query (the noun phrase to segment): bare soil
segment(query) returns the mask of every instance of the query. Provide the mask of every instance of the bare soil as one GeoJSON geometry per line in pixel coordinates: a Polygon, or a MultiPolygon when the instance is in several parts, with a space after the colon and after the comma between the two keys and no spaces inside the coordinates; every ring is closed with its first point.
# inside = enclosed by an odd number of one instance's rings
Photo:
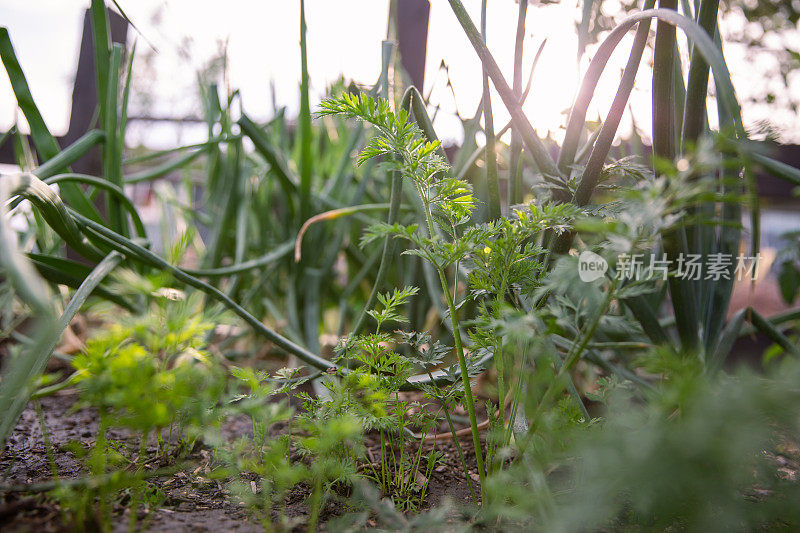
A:
{"type": "MultiPolygon", "coordinates": [[[[47,494],[48,484],[53,478],[47,449],[34,405],[30,403],[23,413],[0,458],[0,483],[4,490],[0,494],[0,531],[70,532],[73,528],[64,518],[57,504],[47,494]]],[[[224,484],[207,475],[214,467],[210,451],[199,444],[189,455],[189,468],[148,480],[163,492],[166,498],[164,504],[149,513],[139,510],[138,522],[147,521],[147,531],[235,531],[240,532],[261,531],[262,527],[246,508],[232,500],[224,484]]],[[[80,462],[69,449],[69,442],[76,442],[89,449],[97,435],[98,418],[91,409],[73,409],[78,396],[73,391],[64,391],[54,396],[42,398],[41,405],[59,479],[63,481],[80,479],[87,475],[80,462]]],[[[470,495],[453,441],[438,442],[435,448],[444,454],[444,462],[432,472],[425,500],[425,508],[439,505],[448,498],[456,505],[469,502],[470,495]]],[[[286,498],[286,515],[296,521],[298,531],[302,531],[308,511],[305,501],[308,494],[308,487],[298,486],[286,498]]],[[[115,530],[127,531],[130,520],[130,507],[123,499],[114,509],[113,525],[115,530]]],[[[228,420],[225,429],[231,438],[249,434],[251,427],[247,419],[228,420]]],[[[341,503],[329,500],[321,516],[322,523],[342,514],[341,503]]],[[[108,437],[134,450],[134,438],[123,432],[111,430],[108,437]]],[[[467,438],[460,441],[468,462],[475,471],[475,457],[471,444],[467,438]]],[[[370,435],[367,440],[368,455],[379,456],[377,441],[370,435]]],[[[148,456],[155,456],[155,442],[148,450],[148,456]]],[[[155,460],[149,467],[154,469],[158,466],[155,460]]],[[[375,525],[371,518],[366,525],[375,525]]]]}

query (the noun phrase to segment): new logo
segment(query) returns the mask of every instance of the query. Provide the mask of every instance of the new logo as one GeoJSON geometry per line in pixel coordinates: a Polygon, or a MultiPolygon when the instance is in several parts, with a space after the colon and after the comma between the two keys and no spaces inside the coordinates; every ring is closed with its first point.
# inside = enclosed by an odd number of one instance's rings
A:
{"type": "Polygon", "coordinates": [[[586,250],[581,253],[578,259],[578,271],[580,279],[585,282],[592,282],[604,276],[608,269],[608,263],[603,257],[591,251],[586,250]]]}

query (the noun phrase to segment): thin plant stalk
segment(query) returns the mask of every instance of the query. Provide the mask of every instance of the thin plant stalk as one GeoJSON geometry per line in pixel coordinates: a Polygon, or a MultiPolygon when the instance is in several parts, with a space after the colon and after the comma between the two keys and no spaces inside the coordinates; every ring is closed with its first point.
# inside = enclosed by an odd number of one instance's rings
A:
{"type": "MultiPolygon", "coordinates": [[[[474,503],[477,504],[478,502],[466,462],[457,432],[456,431],[447,406],[446,400],[443,398],[439,400],[442,402],[442,406],[441,410],[443,411],[450,430],[453,437],[453,441],[456,447],[461,462],[465,477],[467,483],[474,503]]],[[[428,368],[426,367],[427,374],[433,382],[433,377],[428,368]]]]}
{"type": "Polygon", "coordinates": [[[48,463],[51,471],[51,475],[52,479],[56,480],[59,478],[58,469],[56,462],[49,430],[48,430],[45,418],[40,401],[37,398],[34,402],[34,405],[43,440],[45,446],[48,463]]]}
{"type": "MultiPolygon", "coordinates": [[[[509,188],[508,195],[509,205],[514,205],[522,202],[522,186],[521,182],[522,172],[522,162],[521,158],[522,150],[522,141],[516,128],[512,128],[511,134],[509,172],[509,188]]],[[[512,88],[515,96],[522,102],[522,68],[524,47],[525,25],[528,4],[528,0],[520,0],[515,40],[514,65],[512,88]]]]}
{"type": "MultiPolygon", "coordinates": [[[[483,101],[485,145],[486,176],[488,192],[488,221],[500,219],[501,213],[496,151],[496,143],[488,72],[485,65],[483,65],[483,101]]],[[[481,30],[483,39],[486,40],[487,0],[483,0],[481,12],[481,30]]]]}
{"type": "MultiPolygon", "coordinates": [[[[444,270],[437,267],[441,287],[445,297],[452,326],[456,354],[461,374],[465,397],[465,403],[469,416],[472,435],[481,486],[481,494],[485,489],[485,466],[483,462],[479,431],[468,369],[463,348],[457,311],[444,270]]],[[[427,196],[417,182],[418,193],[423,202],[428,230],[430,235],[435,235],[432,216],[427,196]]]]}
{"type": "Polygon", "coordinates": [[[454,343],[460,369],[463,385],[464,383],[465,403],[469,416],[481,488],[481,494],[485,489],[485,469],[483,461],[479,431],[475,409],[469,374],[467,366],[460,333],[460,327],[457,315],[457,311],[444,272],[439,268],[439,276],[446,299],[453,329],[454,343]]]}
{"type": "Polygon", "coordinates": [[[305,0],[300,0],[300,36],[301,68],[300,109],[299,118],[300,140],[300,212],[301,220],[305,220],[310,217],[311,209],[310,203],[311,187],[312,163],[311,145],[312,141],[311,118],[309,99],[309,77],[307,65],[307,46],[306,35],[307,29],[305,15],[305,0]]]}
{"type": "MultiPolygon", "coordinates": [[[[498,335],[495,342],[495,352],[494,356],[497,374],[498,384],[498,402],[499,420],[501,425],[505,430],[505,398],[506,394],[505,377],[505,367],[502,338],[498,335]]],[[[504,275],[500,290],[496,296],[494,309],[494,313],[495,318],[500,318],[500,311],[506,291],[507,280],[507,276],[504,275]]]]}

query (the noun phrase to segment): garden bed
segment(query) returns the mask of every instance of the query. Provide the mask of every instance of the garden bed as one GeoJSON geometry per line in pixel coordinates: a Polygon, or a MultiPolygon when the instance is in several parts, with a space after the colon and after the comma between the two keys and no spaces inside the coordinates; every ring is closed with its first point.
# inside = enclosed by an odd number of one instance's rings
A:
{"type": "MultiPolygon", "coordinates": [[[[797,530],[800,526],[797,445],[800,440],[800,309],[765,317],[751,306],[730,309],[736,283],[751,291],[758,275],[758,170],[800,185],[800,170],[773,160],[750,138],[717,35],[718,2],[645,1],[639,10],[605,20],[585,1],[579,34],[583,82],[557,138],[540,136],[526,113],[523,67],[532,75],[544,46],[523,65],[528,1],[517,2],[513,79],[507,80],[486,41],[488,1],[483,1],[479,25],[460,0],[447,1],[481,65],[482,98],[474,114],[455,113],[463,129],[462,147],[445,151],[433,123],[442,108],[404,80],[391,40],[383,43],[379,80],[370,87],[338,80],[317,103],[309,79],[304,0],[300,0],[300,105],[296,118],[279,108],[267,122],[251,118],[242,92],[230,87],[225,56],[200,76],[199,98],[208,138],[202,142],[155,152],[125,145],[134,57],[111,40],[106,2],[92,0],[90,14],[98,92],[96,125],[68,147],[61,147],[42,119],[6,28],[0,28],[0,55],[30,136],[14,128],[0,138],[14,144],[19,172],[0,176],[0,440],[6,444],[0,459],[0,525],[5,530],[355,530],[379,527],[389,530],[688,531],[797,530]],[[653,30],[649,142],[636,128],[625,144],[634,155],[616,159],[611,155],[653,30]],[[625,38],[631,49],[612,107],[602,122],[586,119],[601,76],[625,38]],[[148,231],[130,188],[165,178],[149,189],[161,231],[148,231]],[[750,369],[731,357],[740,339],[758,332],[770,341],[765,351],[750,345],[750,369]],[[88,174],[74,171],[96,151],[102,163],[88,174]],[[501,129],[492,108],[501,102],[511,120],[501,129]],[[750,217],[751,241],[741,225],[750,217]]],[[[800,293],[800,232],[785,234],[775,262],[781,298],[789,305],[800,293]]]]}
{"type": "MultiPolygon", "coordinates": [[[[215,467],[211,450],[199,444],[192,452],[182,458],[183,467],[170,475],[152,477],[147,480],[163,501],[149,510],[140,509],[138,519],[152,531],[263,531],[262,525],[250,513],[245,505],[233,501],[226,485],[231,480],[215,479],[209,475],[215,467]]],[[[53,472],[36,410],[31,403],[24,411],[0,459],[0,472],[5,488],[16,487],[13,491],[5,490],[0,508],[0,528],[4,531],[68,531],[75,525],[65,521],[58,504],[48,497],[45,489],[52,488],[53,472]],[[29,492],[26,487],[42,486],[42,491],[29,492]]],[[[75,442],[86,448],[93,446],[98,428],[98,418],[92,408],[74,409],[78,394],[68,390],[41,400],[41,408],[47,428],[59,479],[66,483],[85,480],[87,475],[82,463],[68,450],[75,442]]],[[[445,504],[448,499],[450,505],[469,503],[470,496],[453,443],[440,443],[435,446],[443,455],[443,462],[434,470],[429,483],[424,509],[428,509],[445,504]]],[[[307,517],[308,486],[298,486],[286,498],[284,513],[301,531],[307,517]]],[[[130,501],[123,498],[114,505],[113,524],[115,531],[126,531],[130,520],[130,501]]],[[[225,422],[225,434],[229,437],[252,436],[251,422],[242,417],[225,422]]],[[[138,442],[129,432],[110,430],[108,438],[125,447],[132,458],[136,457],[138,442]]],[[[328,501],[321,515],[322,523],[343,515],[347,493],[341,499],[328,501]]],[[[155,439],[147,449],[149,458],[148,469],[153,470],[174,465],[174,453],[166,459],[155,459],[155,439]]],[[[373,436],[368,439],[368,454],[374,456],[380,452],[378,440],[373,436]]],[[[475,469],[474,454],[469,453],[469,444],[467,438],[463,442],[467,459],[475,469]]],[[[286,431],[284,425],[274,427],[275,432],[286,431]]],[[[374,518],[368,518],[367,524],[376,525],[374,518]]]]}

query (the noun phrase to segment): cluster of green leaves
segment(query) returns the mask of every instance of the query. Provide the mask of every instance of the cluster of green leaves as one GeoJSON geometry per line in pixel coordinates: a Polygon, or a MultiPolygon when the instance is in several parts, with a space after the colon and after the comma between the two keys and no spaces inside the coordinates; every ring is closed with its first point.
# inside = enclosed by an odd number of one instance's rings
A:
{"type": "Polygon", "coordinates": [[[376,429],[380,436],[380,455],[378,462],[368,461],[366,476],[376,482],[384,494],[388,495],[399,509],[410,510],[419,509],[423,501],[431,473],[438,457],[437,452],[431,451],[425,454],[422,442],[412,446],[413,438],[408,434],[412,428],[427,434],[434,428],[437,414],[431,413],[427,405],[409,401],[401,396],[400,390],[414,371],[415,366],[422,365],[428,372],[441,361],[441,355],[449,349],[437,344],[426,350],[421,349],[421,344],[430,341],[430,337],[417,334],[391,333],[382,330],[387,323],[406,323],[407,319],[399,311],[417,291],[416,287],[407,287],[377,296],[381,308],[370,310],[369,314],[376,322],[374,333],[348,336],[337,347],[337,362],[349,369],[340,376],[325,381],[331,398],[327,401],[306,397],[307,421],[334,420],[342,416],[355,416],[359,422],[361,435],[376,429]],[[412,348],[408,354],[401,353],[404,345],[412,348]]]}
{"type": "Polygon", "coordinates": [[[481,481],[485,473],[467,359],[462,343],[455,296],[450,289],[446,269],[453,264],[456,274],[454,286],[458,288],[457,275],[460,263],[474,246],[490,236],[487,228],[474,227],[462,228],[469,223],[475,202],[467,183],[449,175],[449,166],[438,152],[439,142],[426,139],[422,131],[403,109],[396,112],[391,111],[389,103],[362,95],[357,97],[345,94],[337,98],[328,99],[321,104],[323,114],[337,114],[357,118],[374,126],[378,130],[377,140],[371,141],[361,156],[361,161],[379,156],[388,156],[388,165],[403,179],[409,180],[416,190],[421,207],[421,217],[425,223],[421,231],[417,225],[407,226],[399,223],[375,225],[368,229],[362,242],[369,242],[378,237],[389,238],[398,237],[411,241],[417,248],[408,249],[404,253],[423,257],[436,269],[447,304],[464,394],[464,404],[468,412],[481,481]]]}
{"type": "Polygon", "coordinates": [[[261,523],[266,530],[283,529],[288,530],[301,525],[297,518],[291,518],[286,511],[286,500],[289,492],[300,484],[305,483],[311,488],[307,501],[309,516],[306,522],[309,531],[315,531],[323,505],[332,497],[339,497],[338,486],[349,486],[357,472],[355,458],[363,456],[361,426],[352,414],[343,413],[338,416],[315,420],[312,424],[306,416],[296,416],[289,401],[271,401],[270,396],[284,393],[289,399],[292,390],[303,380],[285,381],[296,374],[297,369],[280,369],[276,379],[250,369],[233,368],[232,372],[238,384],[244,384],[249,390],[249,394],[237,394],[236,388],[227,395],[229,400],[220,404],[214,413],[215,424],[207,426],[203,434],[204,442],[214,449],[214,469],[211,476],[225,483],[234,500],[245,505],[261,523]],[[249,417],[253,424],[253,433],[232,440],[223,433],[221,426],[223,421],[242,415],[249,417]],[[292,421],[295,417],[303,433],[292,441],[292,421]]]}
{"type": "Polygon", "coordinates": [[[420,128],[410,117],[408,111],[401,109],[396,112],[392,110],[388,100],[381,98],[376,98],[364,93],[356,94],[344,93],[337,98],[326,99],[321,102],[318,114],[322,116],[336,115],[363,120],[376,128],[379,134],[370,139],[359,155],[358,163],[361,164],[375,157],[388,156],[387,164],[390,168],[398,170],[406,177],[430,186],[435,175],[439,173],[447,173],[449,166],[437,152],[440,145],[438,141],[426,141],[420,128]]]}
{"type": "MultiPolygon", "coordinates": [[[[156,512],[166,501],[167,497],[158,485],[150,482],[143,472],[132,472],[125,470],[131,464],[121,453],[116,456],[117,461],[112,461],[111,451],[107,455],[107,466],[110,471],[106,476],[92,478],[92,483],[88,485],[74,485],[67,482],[59,483],[47,494],[58,503],[63,523],[74,531],[112,531],[114,509],[123,506],[131,510],[127,526],[130,531],[142,531],[147,529],[156,512]],[[139,518],[143,513],[144,519],[139,518]]],[[[72,446],[72,450],[78,458],[86,460],[89,454],[78,446],[72,446]]],[[[109,451],[113,449],[113,442],[109,442],[109,451]]]]}
{"type": "Polygon", "coordinates": [[[112,323],[101,333],[90,339],[82,353],[76,355],[72,362],[83,401],[99,410],[108,423],[129,428],[146,436],[171,425],[195,425],[202,422],[204,412],[215,403],[220,391],[220,377],[215,358],[206,351],[206,336],[212,325],[199,317],[185,314],[190,307],[177,305],[163,307],[161,313],[155,305],[150,315],[138,316],[119,323],[112,323]]]}
{"type": "MultiPolygon", "coordinates": [[[[385,157],[384,166],[399,173],[402,178],[411,180],[417,190],[426,215],[428,234],[422,238],[431,239],[421,249],[434,249],[445,244],[436,242],[435,237],[440,231],[434,231],[434,224],[450,234],[454,240],[457,235],[457,228],[468,222],[475,205],[475,201],[468,183],[450,175],[450,166],[442,155],[439,141],[428,141],[423,132],[404,109],[392,111],[388,101],[363,94],[355,95],[345,93],[338,97],[326,99],[321,104],[320,116],[336,114],[359,119],[372,125],[377,131],[357,158],[360,164],[373,158],[385,157]]],[[[402,225],[390,226],[381,223],[366,233],[363,244],[392,232],[410,239],[412,231],[402,225]]],[[[452,257],[452,253],[440,252],[446,257],[452,257]]],[[[441,268],[447,267],[450,263],[444,263],[441,268]]]]}
{"type": "MultiPolygon", "coordinates": [[[[43,121],[5,27],[0,30],[0,54],[22,113],[32,128],[28,137],[15,127],[0,136],[0,144],[13,142],[22,174],[5,177],[1,193],[12,211],[24,198],[33,199],[35,210],[17,210],[29,223],[18,242],[2,217],[2,242],[12,288],[39,321],[41,331],[23,342],[26,355],[8,366],[0,391],[0,403],[14,414],[0,428],[2,440],[10,433],[64,328],[92,294],[133,311],[142,311],[140,299],[119,296],[104,279],[121,263],[146,276],[158,273],[172,276],[236,312],[256,330],[318,369],[328,368],[331,362],[319,357],[319,325],[323,311],[338,304],[342,329],[358,304],[364,284],[348,285],[342,271],[370,279],[377,251],[362,252],[349,243],[358,240],[349,225],[320,225],[309,231],[306,242],[324,253],[306,255],[299,265],[288,255],[299,230],[309,216],[345,206],[362,221],[375,221],[363,212],[387,210],[383,198],[386,175],[370,166],[354,173],[344,164],[363,139],[363,132],[346,121],[328,118],[312,127],[309,109],[304,105],[302,132],[295,136],[283,109],[275,107],[275,119],[259,125],[239,110],[240,93],[221,94],[214,83],[201,87],[201,103],[208,130],[207,141],[154,152],[124,145],[134,52],[123,54],[123,46],[111,43],[106,2],[93,0],[91,8],[93,40],[100,44],[96,52],[100,126],[62,149],[43,121]],[[165,221],[158,230],[146,232],[136,207],[123,189],[125,185],[146,183],[168,175],[183,178],[158,183],[152,187],[165,221]],[[159,249],[168,250],[176,237],[175,228],[188,224],[186,245],[197,254],[195,268],[180,267],[180,258],[160,256],[159,249]],[[102,149],[102,170],[97,176],[73,173],[69,166],[99,144],[102,149]],[[59,321],[56,299],[72,295],[67,291],[48,289],[63,287],[79,290],[59,321]],[[287,323],[282,336],[265,325],[264,316],[287,323]],[[95,208],[97,198],[107,203],[108,224],[95,208]],[[67,246],[85,259],[83,263],[67,257],[67,246]]],[[[388,69],[391,45],[384,46],[383,74],[371,92],[382,89],[388,94],[388,69]]],[[[301,100],[308,103],[309,84],[303,84],[301,100]]]]}
{"type": "Polygon", "coordinates": [[[522,459],[490,481],[495,494],[486,519],[501,517],[511,526],[536,516],[534,523],[526,523],[527,528],[544,531],[607,530],[701,530],[710,531],[772,529],[794,529],[800,519],[796,506],[799,490],[790,473],[780,473],[780,459],[796,461],[793,445],[800,431],[793,406],[797,405],[797,362],[788,358],[764,375],[743,368],[730,375],[710,377],[681,355],[662,349],[645,356],[652,368],[670,369],[668,377],[642,398],[630,381],[612,381],[601,391],[602,419],[587,428],[585,423],[564,423],[567,413],[557,415],[542,424],[536,440],[522,459]]]}
{"type": "MultiPolygon", "coordinates": [[[[495,328],[508,302],[520,309],[533,305],[533,294],[540,286],[549,256],[542,244],[546,236],[557,237],[569,231],[582,210],[573,205],[563,204],[530,205],[517,210],[512,218],[476,225],[471,223],[475,202],[466,183],[449,175],[449,168],[437,152],[438,143],[426,141],[422,130],[401,110],[395,113],[386,102],[362,96],[345,95],[322,102],[323,114],[337,113],[358,118],[375,126],[378,136],[361,155],[359,161],[378,156],[385,157],[389,166],[416,188],[421,206],[423,226],[385,223],[374,225],[367,229],[361,242],[368,243],[379,238],[399,237],[414,245],[403,253],[423,257],[437,270],[448,305],[461,380],[459,397],[470,416],[481,481],[485,471],[497,467],[493,459],[498,449],[509,445],[511,434],[505,411],[506,393],[503,342],[495,328]],[[498,371],[498,405],[487,405],[494,432],[502,435],[490,446],[486,464],[482,459],[470,379],[481,360],[493,357],[498,371]],[[476,301],[478,310],[475,326],[470,331],[469,356],[462,347],[458,311],[468,300],[476,301]],[[468,271],[469,291],[459,302],[458,279],[461,269],[468,271]],[[453,290],[447,278],[450,267],[454,275],[453,290]]],[[[361,342],[360,350],[368,357],[376,359],[388,337],[380,337],[380,327],[376,337],[356,338],[348,342],[361,342]]],[[[429,395],[440,400],[450,421],[448,410],[455,395],[442,392],[434,385],[425,388],[429,395]]],[[[518,389],[511,411],[516,412],[521,397],[518,389]]],[[[388,365],[373,364],[371,370],[388,371],[388,365]]]]}
{"type": "Polygon", "coordinates": [[[83,463],[92,480],[84,486],[56,481],[56,489],[50,493],[61,505],[67,522],[77,528],[94,527],[100,530],[110,530],[113,502],[127,499],[132,507],[130,528],[135,529],[140,505],[150,511],[164,500],[163,493],[147,482],[144,466],[155,459],[147,454],[151,436],[155,439],[157,464],[170,462],[170,451],[180,458],[189,452],[194,441],[211,421],[210,415],[224,389],[224,379],[215,360],[206,350],[206,336],[212,325],[202,320],[191,304],[167,305],[158,297],[147,315],[134,316],[108,325],[104,330],[88,340],[85,348],[70,361],[75,371],[69,381],[77,386],[80,394],[77,406],[90,406],[97,410],[99,417],[97,435],[91,448],[87,449],[77,442],[68,448],[83,463]],[[139,439],[138,455],[126,442],[109,439],[108,431],[126,429],[139,439]],[[179,446],[173,447],[174,437],[179,446]]]}
{"type": "Polygon", "coordinates": [[[106,334],[87,343],[85,352],[75,357],[72,364],[78,372],[82,400],[113,417],[114,424],[144,432],[156,431],[173,423],[194,400],[198,391],[202,391],[207,377],[203,362],[199,361],[195,353],[190,353],[170,367],[165,368],[165,364],[158,356],[131,337],[132,330],[114,324],[106,334]]]}
{"type": "Polygon", "coordinates": [[[202,433],[203,442],[214,450],[212,477],[224,482],[235,501],[245,505],[267,530],[296,528],[302,523],[298,517],[291,518],[287,513],[286,500],[290,491],[304,484],[311,488],[307,500],[309,515],[306,522],[309,531],[314,531],[325,503],[332,498],[344,503],[342,487],[349,487],[357,474],[357,461],[364,456],[362,423],[349,408],[323,412],[319,399],[295,390],[308,380],[301,375],[303,367],[281,368],[272,374],[249,367],[230,366],[230,389],[223,393],[207,417],[209,421],[202,433]],[[232,439],[224,431],[223,422],[242,416],[251,419],[252,433],[232,439]],[[304,412],[297,414],[292,404],[293,395],[299,397],[305,404],[304,412]]]}
{"type": "MultiPolygon", "coordinates": [[[[612,274],[620,253],[719,252],[738,248],[742,177],[751,180],[750,158],[790,180],[799,181],[797,170],[777,164],[747,146],[737,103],[715,34],[717,4],[682,5],[683,16],[672,9],[651,10],[652,0],[608,34],[588,68],[556,164],[522,112],[521,69],[526,3],[521,1],[512,91],[460,1],[448,0],[483,63],[484,109],[468,122],[455,177],[437,140],[420,94],[410,89],[395,110],[388,100],[389,45],[385,50],[381,80],[369,95],[352,90],[322,103],[320,127],[311,128],[304,13],[301,1],[301,111],[295,136],[280,109],[268,124],[233,118],[238,92],[220,96],[215,85],[204,89],[202,102],[210,136],[206,143],[122,160],[129,84],[119,93],[122,48],[100,46],[97,52],[100,130],[92,130],[72,146],[61,151],[37,110],[5,29],[0,30],[0,54],[43,164],[38,166],[26,140],[13,131],[0,140],[16,139],[24,173],[0,181],[0,201],[28,198],[37,209],[19,257],[4,216],[0,216],[0,257],[13,287],[46,327],[11,363],[0,384],[0,404],[14,414],[2,423],[7,436],[59,337],[91,293],[132,310],[159,292],[157,314],[112,328],[73,361],[84,400],[101,410],[101,427],[95,451],[87,455],[91,471],[101,476],[128,460],[104,439],[108,426],[121,425],[147,436],[175,423],[194,436],[199,426],[223,467],[218,471],[271,529],[275,507],[302,480],[311,485],[309,530],[315,529],[323,503],[341,483],[359,485],[359,464],[400,509],[419,509],[435,456],[412,444],[413,429],[427,434],[443,413],[455,437],[451,412],[459,403],[468,410],[486,517],[497,509],[525,521],[534,515],[544,528],[649,527],[735,527],[756,522],[731,512],[731,522],[713,521],[745,484],[739,463],[768,444],[745,439],[749,430],[768,435],[775,429],[754,423],[758,415],[778,411],[773,398],[743,377],[742,402],[751,394],[758,413],[741,406],[742,419],[708,399],[717,382],[698,385],[694,377],[714,374],[744,324],[740,312],[721,333],[732,282],[618,281],[612,274]],[[339,350],[339,372],[325,381],[330,399],[300,393],[306,412],[295,416],[291,404],[294,389],[303,381],[297,369],[282,369],[272,376],[250,368],[232,368],[237,387],[224,394],[204,348],[207,326],[189,316],[165,312],[182,292],[160,291],[159,277],[173,277],[227,306],[271,342],[324,372],[334,366],[318,355],[322,313],[338,302],[340,332],[378,258],[382,261],[363,312],[378,323],[373,334],[361,334],[361,319],[339,350]],[[165,259],[150,251],[140,218],[121,185],[153,179],[189,165],[200,155],[207,156],[201,209],[166,198],[191,223],[207,227],[199,269],[179,268],[177,254],[165,259]],[[655,173],[625,158],[608,164],[608,154],[646,45],[651,17],[658,20],[653,87],[655,173]],[[589,101],[611,53],[634,24],[639,25],[625,72],[608,118],[580,149],[589,101]],[[379,294],[385,284],[416,285],[421,271],[427,288],[422,294],[450,324],[456,365],[448,365],[449,347],[418,331],[388,333],[384,326],[402,321],[415,288],[379,294]],[[510,217],[501,218],[489,77],[512,115],[508,174],[510,217]],[[388,222],[371,225],[356,249],[357,234],[349,225],[310,229],[304,248],[321,251],[290,260],[291,241],[306,223],[351,214],[370,224],[365,212],[389,209],[388,222]],[[477,423],[472,381],[493,358],[498,385],[487,404],[490,432],[485,448],[477,423]],[[606,423],[593,419],[583,399],[608,402],[620,384],[647,407],[628,401],[617,411],[645,413],[619,425],[611,406],[606,423]],[[714,69],[720,124],[733,126],[737,139],[704,139],[709,66],[714,69]],[[613,267],[608,276],[589,284],[580,281],[571,247],[598,252],[613,267]],[[103,144],[103,178],[71,174],[68,166],[95,144],[103,144]],[[695,453],[715,466],[707,484],[689,491],[691,502],[673,495],[688,480],[695,453]],[[32,268],[52,283],[78,289],[57,323],[47,289],[32,268]],[[240,414],[251,418],[254,435],[226,443],[219,426],[223,419],[240,414]],[[676,50],[675,27],[683,28],[694,46],[686,88],[676,50]],[[143,276],[117,276],[130,286],[118,296],[103,279],[123,261],[134,263],[143,276]],[[429,379],[413,381],[435,403],[416,406],[399,394],[419,367],[429,379]],[[350,154],[361,142],[362,124],[352,127],[352,117],[372,125],[377,131],[360,154],[358,171],[347,171],[350,154]],[[363,436],[374,429],[381,433],[381,462],[364,465],[363,436]],[[484,217],[466,175],[477,176],[479,153],[485,153],[485,187],[475,178],[477,195],[486,194],[489,217],[484,217]],[[667,321],[657,319],[668,289],[681,349],[651,346],[675,345],[667,321]],[[399,218],[403,181],[417,193],[410,199],[417,219],[399,218]],[[702,431],[706,426],[744,445],[732,451],[702,431]],[[98,266],[93,269],[62,258],[65,244],[98,266]],[[110,223],[104,223],[91,202],[99,190],[106,198],[110,223]],[[535,203],[521,206],[524,182],[540,182],[535,203]],[[389,242],[396,237],[411,245],[396,263],[389,242]],[[263,324],[267,315],[286,323],[286,338],[263,324]],[[164,164],[131,175],[131,168],[173,154],[164,164]],[[478,152],[474,142],[482,113],[487,144],[478,152]],[[605,493],[602,485],[615,477],[602,464],[622,471],[621,482],[605,493]],[[707,509],[696,506],[707,491],[724,495],[707,509]],[[646,486],[666,470],[680,481],[646,486]],[[382,202],[391,181],[390,204],[356,205],[364,198],[382,202]],[[706,421],[715,416],[737,421],[727,429],[706,421]],[[572,522],[561,500],[578,509],[572,522]],[[588,496],[573,487],[585,479],[588,496]],[[96,188],[91,196],[74,182],[96,188]],[[372,245],[384,239],[383,254],[372,245]],[[580,504],[565,496],[579,493],[580,504]],[[59,182],[59,195],[47,186],[59,182]],[[301,434],[293,440],[293,421],[301,434]]],[[[105,2],[91,2],[96,43],[110,43],[105,2]]],[[[754,312],[747,315],[787,353],[798,350],[773,324],[754,312]]],[[[799,283],[791,259],[781,279],[784,295],[795,295],[799,283]]],[[[362,496],[399,528],[409,524],[362,489],[362,496]]],[[[581,39],[586,45],[593,3],[585,2],[581,39]]],[[[792,432],[791,422],[779,415],[769,420],[792,432]]],[[[191,198],[196,176],[188,172],[184,184],[191,198]]],[[[754,232],[758,232],[757,204],[750,198],[754,232]]],[[[467,482],[473,485],[456,436],[467,482]]],[[[187,231],[180,247],[197,240],[187,231]]],[[[794,515],[777,506],[791,524],[794,515]]],[[[279,525],[293,526],[283,513],[279,525]]]]}

